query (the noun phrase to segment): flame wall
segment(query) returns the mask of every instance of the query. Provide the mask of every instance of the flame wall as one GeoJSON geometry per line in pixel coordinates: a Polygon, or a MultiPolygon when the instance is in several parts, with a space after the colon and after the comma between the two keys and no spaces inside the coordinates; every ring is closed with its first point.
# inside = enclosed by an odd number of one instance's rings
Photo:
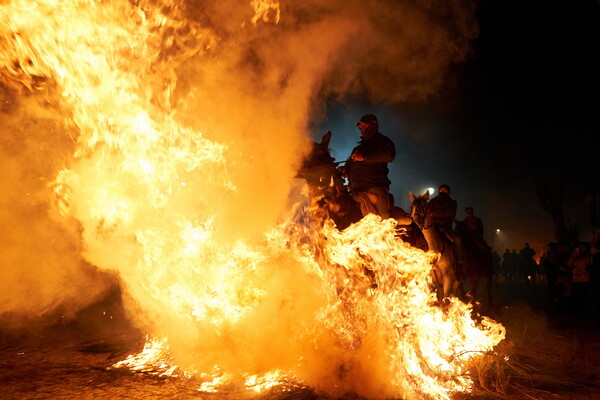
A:
{"type": "MultiPolygon", "coordinates": [[[[335,348],[332,337],[319,335],[323,313],[335,299],[335,285],[323,278],[323,272],[303,251],[291,245],[289,227],[277,225],[290,218],[295,172],[309,142],[308,122],[322,115],[325,100],[361,95],[375,101],[423,100],[438,88],[451,64],[466,57],[470,41],[477,33],[471,4],[449,2],[440,9],[427,2],[269,1],[188,3],[169,1],[39,1],[13,0],[0,3],[0,86],[3,99],[1,132],[3,179],[2,222],[11,228],[2,240],[3,286],[0,313],[40,313],[64,303],[75,309],[95,300],[112,281],[97,270],[114,272],[136,311],[131,317],[152,334],[168,337],[173,354],[181,365],[208,371],[216,365],[229,371],[265,372],[274,368],[293,370],[303,356],[314,367],[303,375],[317,379],[328,358],[314,348],[335,348]]],[[[372,360],[373,376],[390,371],[372,360]]],[[[381,388],[371,387],[367,394],[381,395],[381,388]]]]}

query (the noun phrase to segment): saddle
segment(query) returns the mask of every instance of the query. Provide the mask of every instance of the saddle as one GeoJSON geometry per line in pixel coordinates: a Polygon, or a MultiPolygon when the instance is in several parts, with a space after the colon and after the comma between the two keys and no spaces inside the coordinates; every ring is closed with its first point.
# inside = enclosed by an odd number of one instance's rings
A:
{"type": "Polygon", "coordinates": [[[360,192],[353,194],[353,200],[359,204],[363,217],[371,213],[377,215],[378,213],[373,201],[371,199],[369,193],[365,192],[360,192]]]}

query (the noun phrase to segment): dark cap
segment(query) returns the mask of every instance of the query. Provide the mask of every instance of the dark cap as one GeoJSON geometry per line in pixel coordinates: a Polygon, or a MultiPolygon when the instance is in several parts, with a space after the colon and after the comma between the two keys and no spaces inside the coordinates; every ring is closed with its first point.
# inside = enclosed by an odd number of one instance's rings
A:
{"type": "Polygon", "coordinates": [[[441,184],[438,189],[438,192],[443,188],[447,190],[449,194],[451,191],[450,186],[447,184],[441,184]]]}
{"type": "Polygon", "coordinates": [[[378,123],[377,117],[373,114],[366,114],[364,115],[363,115],[359,122],[356,123],[356,126],[357,125],[362,122],[363,123],[371,123],[373,122],[378,123]]]}

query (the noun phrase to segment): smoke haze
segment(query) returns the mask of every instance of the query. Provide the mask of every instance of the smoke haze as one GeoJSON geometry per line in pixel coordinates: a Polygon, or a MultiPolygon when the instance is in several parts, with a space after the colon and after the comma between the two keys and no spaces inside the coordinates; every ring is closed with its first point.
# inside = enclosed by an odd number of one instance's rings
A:
{"type": "MultiPolygon", "coordinates": [[[[361,97],[373,102],[424,101],[438,90],[452,64],[464,60],[477,33],[473,2],[448,2],[440,6],[430,1],[325,1],[266,2],[264,10],[245,3],[216,1],[176,6],[166,1],[161,6],[114,1],[105,3],[69,2],[56,8],[42,2],[28,10],[7,1],[0,5],[0,76],[5,104],[0,125],[3,175],[2,216],[3,233],[0,313],[29,316],[42,314],[62,306],[74,311],[97,300],[118,276],[126,296],[134,301],[136,323],[158,336],[166,336],[179,363],[209,369],[217,363],[229,370],[261,372],[274,366],[292,367],[297,354],[306,354],[311,323],[327,303],[330,289],[316,270],[307,271],[299,256],[272,239],[273,229],[289,216],[290,194],[296,187],[295,173],[310,141],[308,126],[323,117],[327,102],[361,97]]],[[[314,380],[326,363],[312,352],[307,358],[314,363],[314,380]]],[[[371,360],[374,375],[384,367],[371,360]]],[[[320,348],[332,348],[327,337],[320,348]]]]}
{"type": "Polygon", "coordinates": [[[55,177],[59,169],[67,163],[75,146],[68,133],[70,128],[57,121],[52,109],[46,104],[39,104],[38,98],[25,96],[20,98],[18,104],[12,104],[12,97],[6,88],[0,87],[5,99],[0,128],[1,168],[3,172],[0,179],[2,184],[0,214],[3,227],[0,242],[2,279],[0,279],[0,313],[14,323],[21,323],[25,320],[47,315],[60,308],[61,313],[68,316],[99,298],[115,280],[81,259],[82,246],[78,227],[73,221],[58,221],[51,201],[53,197],[49,184],[55,177]]]}

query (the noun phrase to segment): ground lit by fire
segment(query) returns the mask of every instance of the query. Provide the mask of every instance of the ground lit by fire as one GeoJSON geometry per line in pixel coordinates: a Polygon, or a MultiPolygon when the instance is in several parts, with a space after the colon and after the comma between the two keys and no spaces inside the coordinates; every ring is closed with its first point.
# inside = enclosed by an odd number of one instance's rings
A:
{"type": "MultiPolygon", "coordinates": [[[[342,232],[327,224],[323,229],[313,223],[295,172],[309,142],[305,127],[310,91],[316,80],[306,76],[285,80],[268,68],[260,96],[246,88],[247,81],[232,81],[236,50],[227,39],[238,45],[261,29],[273,29],[282,16],[278,1],[251,1],[234,40],[189,18],[171,1],[37,1],[15,0],[0,4],[0,69],[3,84],[22,99],[22,116],[37,110],[72,136],[72,152],[47,184],[55,224],[77,224],[81,237],[83,259],[100,269],[118,274],[132,320],[150,335],[145,350],[118,363],[113,367],[170,374],[193,374],[206,379],[200,390],[216,391],[234,381],[258,391],[280,384],[308,386],[334,396],[351,392],[371,398],[448,398],[455,392],[469,392],[474,384],[468,373],[473,363],[490,352],[504,339],[504,327],[488,318],[473,320],[470,307],[453,298],[440,307],[428,282],[433,255],[414,249],[396,238],[394,223],[370,217],[342,232]],[[255,118],[258,111],[269,112],[270,120],[255,118]],[[230,118],[213,117],[226,108],[230,118]],[[286,105],[294,98],[293,113],[286,105]]],[[[326,62],[317,59],[303,70],[318,71],[326,62]]]]}

